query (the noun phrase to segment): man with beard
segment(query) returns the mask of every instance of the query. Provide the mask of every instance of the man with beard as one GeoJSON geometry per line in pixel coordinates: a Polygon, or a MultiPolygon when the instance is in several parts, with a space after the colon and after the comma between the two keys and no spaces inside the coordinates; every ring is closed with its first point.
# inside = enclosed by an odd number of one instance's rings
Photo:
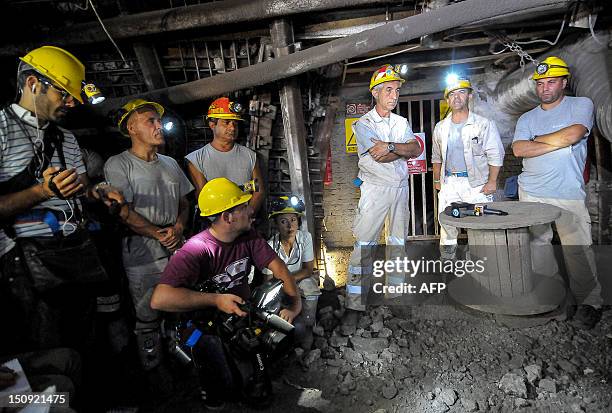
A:
{"type": "Polygon", "coordinates": [[[124,105],[119,112],[118,127],[122,134],[131,138],[131,148],[108,159],[104,167],[105,176],[108,182],[123,191],[127,204],[123,207],[122,218],[130,231],[123,239],[123,262],[136,315],[136,324],[135,328],[141,364],[147,372],[159,365],[161,356],[160,323],[158,313],[150,308],[150,297],[161,276],[171,254],[182,246],[184,229],[188,218],[189,204],[186,195],[192,191],[193,187],[177,163],[173,158],[157,153],[157,148],[164,144],[161,119],[165,109],[157,103],[136,99],[124,105]]]}
{"type": "MultiPolygon", "coordinates": [[[[468,106],[472,98],[472,88],[469,79],[455,78],[450,81],[445,90],[444,95],[452,114],[437,123],[434,129],[432,141],[432,158],[434,187],[438,190],[438,207],[441,212],[453,202],[483,203],[493,201],[493,195],[497,188],[497,178],[502,165],[505,152],[495,122],[471,112],[468,106]]],[[[455,227],[451,227],[441,224],[440,235],[440,249],[442,259],[454,259],[456,252],[458,231],[455,227]]]]}
{"type": "MultiPolygon", "coordinates": [[[[198,198],[201,215],[212,221],[211,226],[188,240],[185,244],[171,259],[151,299],[151,305],[154,309],[170,312],[188,312],[213,308],[228,314],[247,315],[238,306],[251,296],[248,281],[249,269],[253,263],[260,271],[266,268],[271,271],[274,277],[283,281],[283,288],[290,302],[289,308],[282,309],[279,316],[291,323],[301,311],[301,301],[295,281],[285,264],[268,244],[252,227],[254,212],[250,205],[252,194],[242,191],[237,185],[226,178],[216,178],[206,183],[198,198]],[[216,292],[201,291],[201,286],[212,283],[216,292]]],[[[235,396],[232,390],[232,379],[226,368],[228,364],[223,347],[217,336],[206,337],[207,344],[196,362],[200,369],[200,378],[206,405],[218,408],[225,398],[235,396]]]]}
{"type": "MultiPolygon", "coordinates": [[[[585,203],[586,194],[583,174],[587,153],[587,139],[593,123],[593,103],[589,98],[565,96],[565,91],[570,73],[568,65],[558,57],[550,56],[538,65],[532,77],[535,82],[536,92],[541,104],[522,115],[518,120],[512,145],[514,155],[523,158],[523,169],[518,179],[520,200],[554,205],[562,209],[561,217],[554,222],[561,242],[569,283],[570,300],[575,300],[579,305],[568,305],[568,316],[574,315],[577,322],[587,328],[592,327],[600,317],[602,300],[601,287],[597,280],[594,256],[590,246],[592,242],[590,216],[585,203]]],[[[559,271],[551,247],[553,232],[550,224],[531,226],[531,237],[533,269],[537,274],[554,275],[559,271]]]]}
{"type": "Polygon", "coordinates": [[[226,97],[221,97],[212,102],[208,110],[206,119],[213,134],[212,142],[186,156],[188,172],[196,188],[196,194],[199,194],[206,182],[219,177],[224,177],[239,185],[254,179],[258,181],[259,190],[254,193],[250,205],[257,214],[265,199],[265,189],[262,174],[257,162],[256,152],[236,142],[238,135],[238,122],[243,120],[241,116],[242,109],[239,103],[231,101],[226,97]]]}
{"type": "Polygon", "coordinates": [[[353,225],[353,231],[356,241],[351,255],[348,269],[346,314],[343,323],[347,335],[354,331],[359,312],[365,310],[365,306],[362,302],[362,276],[372,275],[371,248],[376,245],[388,216],[386,246],[403,247],[408,234],[409,214],[409,180],[407,159],[418,156],[422,150],[415,137],[407,120],[393,112],[398,102],[401,85],[405,82],[391,65],[384,65],[373,73],[370,83],[370,91],[376,102],[375,107],[359,119],[353,126],[358,148],[358,163],[361,195],[353,225]]]}
{"type": "Polygon", "coordinates": [[[105,202],[110,205],[109,197],[120,203],[124,200],[119,192],[105,185],[98,185],[96,189],[90,187],[80,149],[73,134],[57,125],[77,105],[84,102],[85,68],[77,58],[65,50],[50,46],[42,46],[22,57],[17,72],[17,102],[0,109],[0,264],[1,279],[0,290],[11,296],[12,312],[3,316],[12,318],[11,323],[19,328],[3,335],[3,345],[21,335],[22,340],[20,350],[68,346],[83,350],[91,345],[95,296],[87,286],[105,279],[106,275],[83,223],[80,196],[98,200],[101,192],[105,192],[105,202]]]}

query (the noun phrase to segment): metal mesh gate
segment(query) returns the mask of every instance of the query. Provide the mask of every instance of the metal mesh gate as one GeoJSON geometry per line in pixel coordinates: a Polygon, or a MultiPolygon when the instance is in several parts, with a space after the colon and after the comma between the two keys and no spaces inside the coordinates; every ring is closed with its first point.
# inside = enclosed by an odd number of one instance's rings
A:
{"type": "Polygon", "coordinates": [[[438,94],[400,97],[399,103],[396,109],[397,113],[407,118],[414,132],[425,132],[426,150],[426,158],[428,162],[427,173],[410,175],[410,228],[408,240],[433,240],[439,238],[438,212],[437,205],[437,194],[433,185],[433,174],[430,162],[431,158],[432,136],[435,125],[440,116],[440,101],[443,95],[438,94]]]}

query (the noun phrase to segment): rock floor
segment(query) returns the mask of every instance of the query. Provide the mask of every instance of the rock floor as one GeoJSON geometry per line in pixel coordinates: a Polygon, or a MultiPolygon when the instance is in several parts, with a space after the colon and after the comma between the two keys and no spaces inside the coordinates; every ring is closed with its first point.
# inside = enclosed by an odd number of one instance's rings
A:
{"type": "MultiPolygon", "coordinates": [[[[274,364],[273,379],[275,398],[271,406],[263,410],[252,410],[238,402],[227,404],[223,412],[291,412],[376,413],[409,412],[437,413],[446,412],[612,412],[612,310],[604,311],[600,321],[592,330],[584,330],[560,317],[544,319],[499,317],[451,305],[427,305],[408,307],[377,307],[363,315],[355,329],[346,329],[339,325],[342,309],[342,295],[338,300],[321,300],[327,305],[320,307],[313,348],[307,353],[297,350],[274,364]]],[[[165,401],[159,401],[139,411],[165,412],[205,411],[199,403],[197,383],[193,378],[179,383],[175,397],[165,401]]]]}

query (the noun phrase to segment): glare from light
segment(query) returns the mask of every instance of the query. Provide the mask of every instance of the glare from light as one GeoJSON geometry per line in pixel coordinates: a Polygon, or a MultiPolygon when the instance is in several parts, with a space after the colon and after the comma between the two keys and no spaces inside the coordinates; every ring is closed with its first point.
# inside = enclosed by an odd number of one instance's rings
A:
{"type": "Polygon", "coordinates": [[[446,77],[446,84],[448,85],[452,85],[457,83],[459,79],[459,77],[457,74],[453,73],[449,73],[446,77]]]}
{"type": "Polygon", "coordinates": [[[405,75],[407,73],[408,69],[408,65],[404,64],[402,64],[400,68],[400,74],[405,75]]]}
{"type": "Polygon", "coordinates": [[[95,105],[102,102],[106,99],[104,96],[98,96],[96,97],[92,97],[90,101],[91,101],[91,104],[95,105]]]}
{"type": "Polygon", "coordinates": [[[298,197],[296,196],[291,196],[290,198],[290,202],[293,207],[294,205],[294,207],[298,205],[299,201],[298,197]]]}
{"type": "Polygon", "coordinates": [[[174,126],[172,121],[169,121],[164,124],[164,129],[167,131],[169,131],[173,129],[173,125],[174,126]]]}
{"type": "Polygon", "coordinates": [[[267,307],[265,306],[273,300],[274,300],[276,296],[280,293],[281,288],[283,287],[283,283],[281,283],[268,292],[266,294],[263,301],[262,306],[263,307],[267,307]]]}

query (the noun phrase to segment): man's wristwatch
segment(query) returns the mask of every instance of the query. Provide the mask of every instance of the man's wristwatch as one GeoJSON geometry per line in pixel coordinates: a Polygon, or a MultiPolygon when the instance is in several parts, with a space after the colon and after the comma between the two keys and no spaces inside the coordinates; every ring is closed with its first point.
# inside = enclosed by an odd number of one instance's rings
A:
{"type": "Polygon", "coordinates": [[[393,153],[395,149],[395,147],[394,143],[388,143],[387,148],[388,152],[393,153]]]}

